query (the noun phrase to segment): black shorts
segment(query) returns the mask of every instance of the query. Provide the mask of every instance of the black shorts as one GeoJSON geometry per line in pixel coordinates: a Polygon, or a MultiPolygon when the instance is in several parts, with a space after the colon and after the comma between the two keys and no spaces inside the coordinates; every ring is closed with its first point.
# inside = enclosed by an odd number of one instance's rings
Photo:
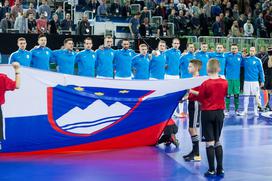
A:
{"type": "Polygon", "coordinates": [[[200,119],[201,115],[200,106],[199,102],[195,101],[189,101],[188,107],[189,117],[189,128],[195,128],[199,127],[200,119]]]}
{"type": "Polygon", "coordinates": [[[206,142],[213,141],[218,142],[220,137],[223,126],[224,120],[224,111],[222,110],[215,110],[213,111],[202,111],[201,116],[202,137],[202,141],[206,142]]]}
{"type": "Polygon", "coordinates": [[[174,125],[169,125],[165,127],[164,131],[164,135],[168,135],[175,134],[178,132],[178,128],[176,124],[172,124],[174,125]]]}

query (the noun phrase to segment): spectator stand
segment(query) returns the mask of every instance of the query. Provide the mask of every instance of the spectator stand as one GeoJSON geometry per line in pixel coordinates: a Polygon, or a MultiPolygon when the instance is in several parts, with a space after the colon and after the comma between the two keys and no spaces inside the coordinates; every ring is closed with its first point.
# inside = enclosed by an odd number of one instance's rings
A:
{"type": "Polygon", "coordinates": [[[163,20],[164,19],[160,16],[155,16],[151,17],[151,22],[150,23],[152,31],[153,36],[154,35],[157,35],[157,31],[158,27],[162,24],[163,20]]]}
{"type": "Polygon", "coordinates": [[[262,49],[267,50],[267,48],[272,46],[272,38],[258,38],[257,37],[255,46],[258,52],[259,51],[262,49]]]}
{"type": "Polygon", "coordinates": [[[199,37],[198,38],[198,43],[201,44],[203,42],[207,43],[209,46],[209,48],[215,50],[217,44],[222,44],[225,48],[229,47],[229,41],[227,37],[223,37],[217,36],[219,37],[215,36],[216,37],[208,36],[201,36],[199,37]]]}
{"type": "Polygon", "coordinates": [[[240,50],[242,50],[244,48],[248,49],[246,50],[249,51],[249,48],[253,46],[255,47],[256,45],[256,38],[250,37],[229,37],[228,40],[228,47],[226,48],[230,49],[230,46],[233,44],[237,44],[240,50]]]}

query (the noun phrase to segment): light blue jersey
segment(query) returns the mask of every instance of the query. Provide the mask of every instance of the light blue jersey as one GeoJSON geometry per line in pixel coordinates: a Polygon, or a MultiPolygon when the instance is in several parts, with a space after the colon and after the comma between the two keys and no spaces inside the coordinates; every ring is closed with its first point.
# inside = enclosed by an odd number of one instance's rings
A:
{"type": "Polygon", "coordinates": [[[112,78],[113,78],[113,64],[115,53],[113,49],[111,48],[106,48],[106,46],[103,50],[99,49],[96,52],[97,62],[96,66],[97,76],[112,78]]]}
{"type": "Polygon", "coordinates": [[[196,58],[194,54],[194,53],[189,52],[185,54],[186,55],[181,56],[180,60],[181,64],[180,69],[181,67],[181,78],[191,78],[192,76],[193,75],[189,73],[188,68],[189,64],[191,60],[196,58]]]}
{"type": "Polygon", "coordinates": [[[214,53],[210,53],[209,56],[210,58],[214,58],[218,60],[220,65],[220,70],[219,75],[225,75],[226,63],[226,58],[224,53],[212,52],[214,53]]]}
{"type": "Polygon", "coordinates": [[[153,55],[152,54],[152,59],[150,61],[150,78],[160,79],[164,79],[165,71],[166,60],[166,56],[164,52],[160,51],[160,55],[157,56],[153,55]]]}
{"type": "Polygon", "coordinates": [[[207,65],[209,58],[209,53],[207,52],[200,51],[195,54],[196,59],[200,60],[202,62],[202,66],[199,72],[200,76],[204,76],[208,75],[207,72],[207,65]]]}
{"type": "Polygon", "coordinates": [[[133,57],[132,62],[132,68],[135,72],[134,77],[134,79],[142,80],[147,79],[149,79],[149,65],[150,61],[148,57],[148,55],[142,55],[140,54],[133,57]]]}
{"type": "Polygon", "coordinates": [[[44,47],[39,46],[35,47],[31,50],[32,56],[31,66],[35,68],[45,70],[49,70],[50,68],[50,62],[52,59],[52,50],[47,47],[44,47]]]}
{"type": "Polygon", "coordinates": [[[225,54],[226,60],[226,79],[229,80],[240,80],[240,70],[243,59],[242,55],[243,54],[239,53],[234,54],[230,52],[225,54]]]}
{"type": "Polygon", "coordinates": [[[165,52],[166,58],[166,66],[167,66],[166,70],[166,74],[169,75],[175,76],[179,76],[180,72],[180,63],[181,51],[174,48],[172,48],[170,49],[165,52]]]}
{"type": "Polygon", "coordinates": [[[261,60],[255,56],[250,56],[243,59],[243,63],[244,69],[244,81],[254,82],[258,82],[260,80],[263,84],[264,82],[264,71],[263,69],[261,60]]]}
{"type": "Polygon", "coordinates": [[[78,53],[76,57],[75,63],[79,64],[78,65],[78,75],[82,76],[95,77],[95,73],[96,57],[96,53],[92,50],[87,50],[87,49],[78,53]]]}
{"type": "Polygon", "coordinates": [[[73,51],[70,51],[65,49],[62,49],[58,50],[54,50],[53,53],[53,60],[58,66],[58,72],[62,73],[69,74],[73,75],[74,74],[74,70],[75,60],[77,54],[73,51]]]}
{"type": "Polygon", "coordinates": [[[114,61],[114,66],[116,73],[116,75],[114,76],[124,78],[131,77],[132,73],[131,74],[132,62],[132,58],[137,55],[136,54],[133,50],[129,49],[120,49],[122,50],[118,50],[115,52],[114,61]]]}
{"type": "Polygon", "coordinates": [[[29,51],[20,49],[18,50],[17,51],[12,53],[9,58],[9,64],[13,64],[11,63],[16,62],[20,63],[20,65],[28,67],[31,65],[32,55],[33,54],[29,51]]]}

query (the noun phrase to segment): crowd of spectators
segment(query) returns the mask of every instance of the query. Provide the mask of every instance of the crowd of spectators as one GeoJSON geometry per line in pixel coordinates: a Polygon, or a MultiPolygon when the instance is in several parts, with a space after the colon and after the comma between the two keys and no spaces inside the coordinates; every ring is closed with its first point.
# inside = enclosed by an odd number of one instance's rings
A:
{"type": "MultiPolygon", "coordinates": [[[[77,10],[84,11],[90,11],[96,16],[105,16],[131,18],[130,22],[131,24],[130,29],[133,37],[142,36],[149,36],[153,34],[160,36],[165,36],[169,35],[169,24],[173,24],[175,35],[214,36],[224,36],[239,37],[243,36],[250,37],[254,36],[267,38],[272,36],[272,0],[144,0],[78,0],[77,10]],[[150,21],[152,16],[159,16],[164,20],[158,24],[150,21]],[[139,12],[134,12],[131,5],[136,4],[140,6],[139,12]]],[[[23,0],[5,0],[0,10],[1,26],[2,32],[7,32],[11,29],[15,29],[22,33],[48,33],[55,34],[64,31],[70,32],[73,28],[79,35],[91,33],[90,24],[88,20],[88,16],[84,15],[79,23],[74,26],[73,18],[70,14],[66,14],[64,18],[62,5],[55,7],[49,6],[47,0],[41,0],[39,7],[32,3],[28,3],[28,9],[24,11],[22,6],[23,0]]]]}

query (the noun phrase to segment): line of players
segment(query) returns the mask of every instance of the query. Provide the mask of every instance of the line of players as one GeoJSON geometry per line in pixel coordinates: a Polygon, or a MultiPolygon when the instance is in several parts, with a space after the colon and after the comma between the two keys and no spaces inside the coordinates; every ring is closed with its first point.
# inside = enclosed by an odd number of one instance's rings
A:
{"type": "MultiPolygon", "coordinates": [[[[45,35],[40,35],[38,39],[38,46],[34,47],[30,52],[26,50],[27,41],[23,38],[19,38],[17,44],[19,48],[16,52],[12,53],[9,59],[9,63],[18,62],[24,66],[29,66],[44,70],[49,70],[50,63],[56,63],[58,72],[68,74],[74,74],[74,65],[78,63],[78,75],[83,76],[112,79],[134,79],[138,80],[155,79],[159,80],[164,79],[171,79],[188,78],[192,77],[188,70],[190,60],[197,59],[202,62],[202,67],[200,71],[200,76],[207,76],[206,66],[209,59],[214,58],[220,62],[220,75],[228,80],[228,94],[226,98],[226,114],[229,114],[230,106],[230,96],[234,96],[235,111],[237,115],[246,115],[248,106],[249,96],[253,94],[255,98],[254,105],[254,115],[258,117],[258,111],[257,106],[260,93],[260,87],[264,87],[264,75],[261,60],[255,56],[256,52],[255,48],[251,47],[248,57],[245,53],[239,53],[237,44],[231,44],[231,52],[224,52],[224,46],[221,44],[217,44],[215,52],[208,52],[208,47],[207,43],[202,43],[199,51],[195,51],[194,43],[188,43],[186,52],[182,54],[179,49],[180,45],[180,40],[175,37],[172,41],[172,48],[167,49],[166,41],[161,40],[158,44],[158,49],[150,54],[148,54],[148,46],[144,44],[139,45],[140,54],[136,54],[133,50],[129,49],[130,43],[128,39],[122,40],[122,50],[112,50],[113,39],[109,36],[105,37],[103,46],[101,46],[95,51],[92,50],[93,43],[91,38],[84,39],[84,50],[79,52],[73,51],[74,45],[72,38],[65,39],[63,49],[53,51],[46,47],[47,39],[45,35]],[[245,69],[244,80],[244,112],[238,113],[240,88],[240,69],[242,65],[245,69]]],[[[183,110],[181,105],[179,110],[183,110]]]]}

